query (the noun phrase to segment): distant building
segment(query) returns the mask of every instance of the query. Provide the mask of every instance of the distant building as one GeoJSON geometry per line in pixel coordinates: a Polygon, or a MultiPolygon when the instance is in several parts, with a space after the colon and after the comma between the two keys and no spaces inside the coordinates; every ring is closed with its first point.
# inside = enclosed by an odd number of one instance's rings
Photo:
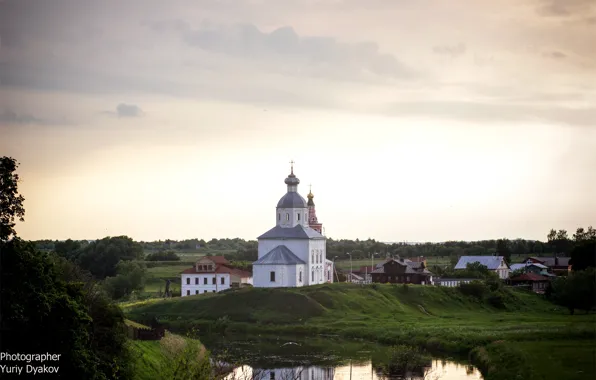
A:
{"type": "Polygon", "coordinates": [[[570,262],[571,257],[561,257],[556,256],[552,257],[528,257],[522,262],[527,263],[536,263],[541,264],[548,267],[551,272],[557,275],[563,275],[568,274],[571,270],[572,266],[570,262]]]}
{"type": "Polygon", "coordinates": [[[509,273],[510,271],[509,267],[505,261],[503,256],[462,256],[459,260],[454,269],[457,270],[462,270],[466,269],[468,264],[478,263],[487,267],[491,271],[497,273],[500,279],[505,279],[509,277],[509,273]]]}
{"type": "Polygon", "coordinates": [[[524,273],[532,273],[540,275],[547,277],[555,277],[556,275],[549,272],[549,268],[542,264],[529,261],[525,263],[511,264],[510,268],[511,272],[515,271],[520,270],[524,273]]]}
{"type": "Polygon", "coordinates": [[[525,273],[518,276],[509,279],[509,283],[514,286],[527,286],[533,291],[537,293],[544,293],[551,279],[547,277],[532,273],[525,273]]]}
{"type": "Polygon", "coordinates": [[[258,237],[258,260],[253,263],[254,287],[299,287],[333,282],[333,261],[326,259],[326,239],[321,233],[322,226],[316,218],[312,193],[308,193],[310,205],[297,191],[297,187],[300,182],[293,172],[293,162],[291,162],[291,172],[284,181],[287,186],[287,193],[279,200],[276,210],[276,226],[258,237]]]}
{"type": "Polygon", "coordinates": [[[476,280],[477,281],[479,279],[463,278],[438,278],[434,279],[434,284],[438,286],[451,287],[456,287],[460,285],[460,284],[464,284],[469,283],[476,280]]]}
{"type": "Polygon", "coordinates": [[[423,262],[415,263],[411,261],[398,258],[397,259],[390,258],[386,262],[377,265],[377,268],[371,273],[372,277],[372,282],[377,283],[394,283],[419,284],[428,285],[432,284],[432,273],[428,271],[423,262]]]}
{"type": "Polygon", "coordinates": [[[181,274],[181,297],[207,293],[219,292],[234,287],[241,287],[252,283],[252,275],[248,272],[231,267],[229,262],[222,256],[207,256],[198,260],[194,267],[184,270],[181,274]]]}

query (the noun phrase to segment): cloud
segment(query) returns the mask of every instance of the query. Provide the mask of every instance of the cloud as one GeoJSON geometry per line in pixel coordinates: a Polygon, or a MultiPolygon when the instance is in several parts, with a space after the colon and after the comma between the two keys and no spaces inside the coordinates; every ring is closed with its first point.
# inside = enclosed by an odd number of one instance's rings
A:
{"type": "Polygon", "coordinates": [[[121,117],[139,117],[143,115],[143,111],[136,105],[131,105],[122,103],[117,106],[116,111],[118,116],[121,117]]]}
{"type": "Polygon", "coordinates": [[[390,104],[385,104],[376,110],[390,116],[398,115],[405,116],[439,118],[448,118],[455,120],[474,122],[545,122],[567,125],[593,127],[596,116],[596,107],[587,107],[575,108],[552,105],[512,104],[492,102],[494,103],[476,101],[436,101],[415,102],[405,101],[390,104]]]}
{"type": "Polygon", "coordinates": [[[578,15],[584,15],[592,10],[596,8],[594,0],[540,0],[540,4],[537,10],[540,15],[547,17],[568,17],[578,15]]]}
{"type": "Polygon", "coordinates": [[[465,53],[467,49],[465,44],[461,43],[458,44],[453,46],[451,46],[445,45],[433,47],[433,51],[435,54],[444,55],[450,56],[451,58],[455,58],[464,54],[466,54],[465,53]]]}
{"type": "Polygon", "coordinates": [[[543,55],[545,58],[558,59],[563,59],[567,57],[567,55],[566,54],[559,51],[550,51],[552,52],[547,52],[543,53],[543,55]]]}
{"type": "Polygon", "coordinates": [[[368,72],[379,76],[402,79],[407,79],[417,76],[415,70],[409,68],[392,55],[380,52],[379,46],[372,42],[348,43],[338,41],[334,38],[323,36],[301,36],[290,26],[279,27],[269,33],[263,32],[252,24],[214,25],[205,21],[197,29],[192,29],[189,24],[180,20],[172,20],[145,24],[155,31],[162,32],[174,31],[178,33],[187,45],[206,51],[248,60],[275,63],[278,68],[280,64],[294,66],[295,72],[309,75],[328,74],[332,71],[343,75],[343,79],[352,80],[364,72],[368,72]],[[327,66],[330,70],[326,71],[327,66]]]}
{"type": "Polygon", "coordinates": [[[0,115],[0,123],[15,125],[64,125],[69,123],[65,119],[57,120],[37,117],[28,113],[18,113],[11,109],[5,109],[0,115]]]}
{"type": "Polygon", "coordinates": [[[121,103],[116,106],[116,111],[102,111],[103,114],[116,116],[120,118],[131,118],[140,117],[144,115],[144,113],[141,108],[133,104],[129,104],[121,103]]]}

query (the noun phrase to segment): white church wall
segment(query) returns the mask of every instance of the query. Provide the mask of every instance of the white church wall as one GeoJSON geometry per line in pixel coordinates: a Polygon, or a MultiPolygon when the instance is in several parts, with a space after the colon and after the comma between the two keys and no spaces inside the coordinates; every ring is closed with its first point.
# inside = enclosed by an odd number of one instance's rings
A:
{"type": "Polygon", "coordinates": [[[262,239],[258,241],[258,257],[261,258],[269,252],[274,248],[280,245],[284,245],[294,253],[298,257],[304,261],[307,262],[306,252],[308,252],[309,245],[309,241],[306,239],[290,239],[286,240],[276,239],[262,239]]]}
{"type": "Polygon", "coordinates": [[[279,225],[283,227],[293,227],[300,224],[308,228],[308,208],[281,208],[276,210],[276,220],[279,225]]]}
{"type": "Polygon", "coordinates": [[[253,265],[253,282],[255,287],[291,287],[302,286],[303,284],[299,282],[299,273],[301,268],[304,274],[305,269],[303,265],[253,265]],[[271,281],[271,272],[275,272],[274,281],[271,281]]]}
{"type": "Polygon", "coordinates": [[[317,240],[309,240],[309,255],[308,259],[309,269],[308,285],[322,284],[326,282],[326,277],[324,271],[326,259],[326,240],[322,239],[317,240]],[[314,281],[313,278],[313,271],[314,273],[314,281]]]}

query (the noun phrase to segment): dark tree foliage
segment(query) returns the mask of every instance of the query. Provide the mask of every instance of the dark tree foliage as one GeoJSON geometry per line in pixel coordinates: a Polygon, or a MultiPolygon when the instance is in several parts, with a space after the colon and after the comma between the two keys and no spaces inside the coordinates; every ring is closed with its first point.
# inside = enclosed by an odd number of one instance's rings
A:
{"type": "Polygon", "coordinates": [[[79,251],[74,256],[75,262],[83,269],[87,270],[94,276],[99,279],[103,279],[107,277],[112,277],[117,275],[117,266],[120,261],[137,260],[142,260],[144,256],[142,246],[127,236],[120,236],[118,237],[109,237],[93,242],[79,251]]]}
{"type": "Polygon", "coordinates": [[[173,251],[167,250],[169,251],[159,251],[154,253],[148,254],[145,258],[146,261],[180,261],[180,256],[173,251]]]}
{"type": "Polygon", "coordinates": [[[572,315],[576,309],[583,310],[587,312],[596,307],[596,271],[593,267],[585,270],[575,271],[570,275],[565,277],[559,277],[554,280],[546,293],[549,298],[555,303],[568,308],[572,315]]]}
{"type": "Polygon", "coordinates": [[[57,240],[54,244],[54,251],[61,256],[68,258],[76,254],[77,251],[81,249],[82,245],[81,241],[76,241],[69,239],[62,242],[57,240]]]}
{"type": "Polygon", "coordinates": [[[511,263],[511,251],[509,247],[509,240],[505,239],[499,239],[498,241],[497,239],[496,250],[496,254],[499,256],[503,256],[505,260],[507,263],[511,263]]]}
{"type": "Polygon", "coordinates": [[[16,235],[14,228],[16,218],[20,221],[24,221],[24,217],[25,211],[23,205],[24,197],[18,193],[18,188],[19,176],[15,172],[18,164],[13,158],[7,157],[0,157],[0,242],[6,242],[11,236],[16,235]]]}
{"type": "Polygon", "coordinates": [[[1,290],[2,340],[2,351],[14,353],[37,353],[48,352],[61,354],[59,365],[60,369],[58,376],[66,378],[93,379],[130,378],[127,362],[127,353],[124,343],[125,337],[122,329],[123,317],[120,311],[99,295],[92,296],[83,281],[67,281],[74,275],[64,271],[64,264],[51,253],[41,253],[35,250],[34,245],[15,238],[10,241],[2,244],[1,290]]]}

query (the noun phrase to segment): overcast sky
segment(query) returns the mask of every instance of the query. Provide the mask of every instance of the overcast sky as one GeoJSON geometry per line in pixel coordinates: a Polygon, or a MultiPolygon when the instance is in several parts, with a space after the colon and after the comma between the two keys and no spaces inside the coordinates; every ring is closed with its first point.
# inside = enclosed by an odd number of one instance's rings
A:
{"type": "Polygon", "coordinates": [[[227,237],[254,239],[275,224],[275,205],[286,190],[284,181],[293,158],[303,197],[311,183],[320,220],[331,238],[372,238],[382,241],[432,241],[513,238],[545,239],[550,228],[574,230],[596,224],[596,1],[592,0],[154,0],[100,1],[66,0],[0,0],[0,153],[19,160],[20,190],[26,199],[26,222],[17,226],[23,239],[91,239],[125,234],[139,240],[227,237]]]}

